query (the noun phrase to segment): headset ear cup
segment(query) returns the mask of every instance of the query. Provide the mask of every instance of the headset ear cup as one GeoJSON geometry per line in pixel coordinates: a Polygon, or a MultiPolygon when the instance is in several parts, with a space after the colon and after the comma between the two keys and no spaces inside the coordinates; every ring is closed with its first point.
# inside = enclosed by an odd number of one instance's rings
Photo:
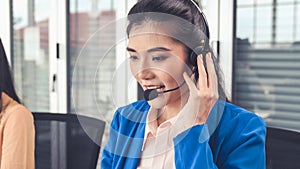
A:
{"type": "Polygon", "coordinates": [[[199,46],[195,47],[195,48],[192,52],[191,56],[190,57],[190,61],[191,65],[196,66],[197,66],[197,59],[198,55],[202,54],[204,51],[204,46],[199,46]]]}
{"type": "Polygon", "coordinates": [[[197,59],[198,55],[203,54],[205,52],[205,48],[202,44],[201,46],[198,46],[193,49],[195,50],[192,50],[189,60],[192,66],[194,67],[192,71],[193,71],[194,77],[195,78],[195,82],[198,80],[199,76],[198,70],[197,59]]]}
{"type": "Polygon", "coordinates": [[[192,50],[190,57],[189,56],[189,61],[192,66],[197,66],[197,54],[193,51],[192,50]]]}
{"type": "Polygon", "coordinates": [[[192,66],[197,66],[197,56],[203,53],[204,51],[204,46],[198,46],[193,49],[195,50],[192,50],[190,58],[190,62],[192,66]]]}

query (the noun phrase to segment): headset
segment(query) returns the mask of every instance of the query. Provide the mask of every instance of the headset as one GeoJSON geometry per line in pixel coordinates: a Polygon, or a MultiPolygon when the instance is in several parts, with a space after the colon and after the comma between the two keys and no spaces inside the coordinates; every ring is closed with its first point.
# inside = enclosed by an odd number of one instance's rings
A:
{"type": "Polygon", "coordinates": [[[204,14],[198,5],[193,1],[195,0],[190,0],[192,4],[196,7],[200,14],[200,16],[204,22],[204,29],[202,32],[205,34],[203,38],[199,43],[199,46],[196,46],[192,51],[192,52],[189,57],[189,62],[193,67],[194,65],[194,69],[192,70],[195,75],[195,80],[197,80],[199,75],[199,74],[195,73],[198,71],[197,62],[197,56],[201,54],[202,54],[203,59],[203,63],[206,73],[207,73],[206,59],[206,55],[209,51],[210,53],[209,42],[209,32],[208,23],[204,14]]]}

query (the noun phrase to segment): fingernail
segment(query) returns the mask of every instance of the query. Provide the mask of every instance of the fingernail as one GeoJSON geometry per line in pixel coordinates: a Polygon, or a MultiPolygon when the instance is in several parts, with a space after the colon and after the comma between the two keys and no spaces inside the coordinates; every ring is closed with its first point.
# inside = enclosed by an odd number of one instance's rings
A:
{"type": "Polygon", "coordinates": [[[203,57],[201,53],[199,56],[198,54],[198,58],[200,59],[201,62],[203,59],[203,57]]]}

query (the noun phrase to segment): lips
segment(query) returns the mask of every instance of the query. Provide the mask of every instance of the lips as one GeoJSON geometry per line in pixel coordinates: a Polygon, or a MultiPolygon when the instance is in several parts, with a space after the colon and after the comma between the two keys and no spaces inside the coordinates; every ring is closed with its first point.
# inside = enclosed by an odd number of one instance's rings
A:
{"type": "Polygon", "coordinates": [[[163,92],[165,87],[164,85],[145,85],[144,88],[145,86],[146,90],[156,89],[158,93],[159,92],[163,92]]]}

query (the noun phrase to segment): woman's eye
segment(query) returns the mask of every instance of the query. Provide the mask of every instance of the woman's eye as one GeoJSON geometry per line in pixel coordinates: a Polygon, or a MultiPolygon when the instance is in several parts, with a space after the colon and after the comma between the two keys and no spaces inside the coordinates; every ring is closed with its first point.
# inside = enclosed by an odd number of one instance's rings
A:
{"type": "Polygon", "coordinates": [[[139,58],[136,56],[130,56],[130,58],[129,56],[130,60],[137,60],[139,58]]]}
{"type": "Polygon", "coordinates": [[[155,61],[161,61],[166,59],[166,57],[164,56],[155,56],[157,57],[153,57],[152,60],[155,61]]]}

